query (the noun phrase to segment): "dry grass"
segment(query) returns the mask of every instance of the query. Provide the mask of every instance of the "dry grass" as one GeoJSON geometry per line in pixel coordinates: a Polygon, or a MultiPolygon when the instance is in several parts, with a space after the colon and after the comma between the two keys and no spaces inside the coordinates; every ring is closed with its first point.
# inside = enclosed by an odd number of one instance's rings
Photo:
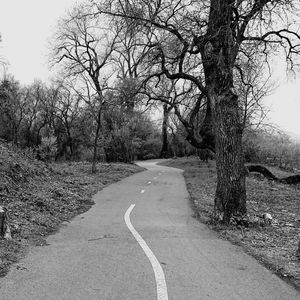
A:
{"type": "Polygon", "coordinates": [[[143,169],[135,165],[123,164],[99,164],[97,167],[98,171],[94,174],[90,173],[91,167],[90,163],[82,162],[66,163],[46,165],[44,163],[36,161],[19,152],[0,141],[0,205],[5,206],[8,210],[9,222],[11,228],[13,239],[12,241],[0,240],[0,276],[6,274],[11,264],[19,260],[26,252],[29,245],[37,245],[41,246],[45,245],[45,237],[57,230],[62,222],[68,221],[75,216],[89,209],[94,204],[90,197],[107,185],[108,185],[143,169]]]}
{"type": "MultiPolygon", "coordinates": [[[[299,239],[300,215],[300,185],[291,186],[269,181],[258,175],[251,174],[247,179],[247,204],[250,220],[258,220],[258,222],[252,222],[251,225],[243,230],[235,227],[225,227],[215,223],[212,217],[216,179],[215,163],[211,161],[207,163],[200,162],[196,157],[191,158],[181,158],[167,161],[164,165],[180,168],[184,170],[184,175],[190,195],[195,207],[199,220],[207,224],[213,229],[218,231],[222,236],[231,241],[244,247],[244,249],[272,270],[272,271],[296,286],[300,289],[300,262],[295,255],[299,239]],[[271,226],[262,226],[264,222],[259,222],[261,215],[266,212],[270,213],[273,218],[271,226]]],[[[269,169],[281,177],[292,175],[275,168],[269,169]]]]}

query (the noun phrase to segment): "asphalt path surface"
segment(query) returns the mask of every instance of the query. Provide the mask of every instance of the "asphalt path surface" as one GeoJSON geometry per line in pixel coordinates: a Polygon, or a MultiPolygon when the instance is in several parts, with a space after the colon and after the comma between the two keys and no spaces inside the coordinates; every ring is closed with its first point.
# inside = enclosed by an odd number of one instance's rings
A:
{"type": "Polygon", "coordinates": [[[131,300],[156,299],[161,300],[228,299],[232,300],[251,299],[293,300],[300,299],[300,294],[294,289],[262,266],[254,259],[243,252],[240,248],[220,239],[204,225],[200,223],[194,218],[181,170],[157,165],[152,161],[139,163],[148,170],[129,177],[106,188],[94,196],[95,204],[89,211],[77,217],[63,226],[58,233],[47,238],[48,246],[32,248],[27,257],[13,267],[7,276],[0,280],[0,300],[22,299],[57,300],[63,299],[78,300],[100,299],[105,300],[131,300]]]}

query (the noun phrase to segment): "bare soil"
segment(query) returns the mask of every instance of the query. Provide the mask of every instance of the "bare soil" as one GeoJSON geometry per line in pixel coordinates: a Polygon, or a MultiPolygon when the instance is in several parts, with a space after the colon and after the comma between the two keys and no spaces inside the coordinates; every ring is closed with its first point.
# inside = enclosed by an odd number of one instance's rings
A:
{"type": "MultiPolygon", "coordinates": [[[[247,228],[238,227],[234,226],[226,227],[215,222],[213,218],[214,194],[216,187],[216,175],[215,164],[212,160],[207,163],[201,162],[197,157],[192,157],[188,158],[180,158],[170,160],[162,164],[172,167],[183,169],[187,187],[194,205],[195,212],[200,221],[205,223],[211,228],[219,232],[220,235],[234,243],[242,246],[248,253],[252,255],[276,274],[300,290],[300,260],[295,256],[300,236],[299,237],[300,219],[300,185],[291,185],[283,184],[267,180],[259,174],[250,174],[247,178],[247,205],[250,222],[250,226],[247,228]],[[262,213],[270,213],[273,219],[270,225],[265,224],[262,218],[262,213]]],[[[268,167],[276,176],[282,177],[293,175],[274,167],[268,167]]]]}
{"type": "Polygon", "coordinates": [[[110,184],[130,175],[143,170],[138,165],[117,163],[107,164],[97,164],[97,173],[91,174],[91,164],[87,162],[79,162],[52,164],[47,164],[33,159],[28,155],[0,141],[0,204],[8,209],[9,224],[12,232],[13,240],[0,240],[0,276],[4,276],[12,263],[16,262],[25,255],[30,246],[46,246],[46,236],[55,232],[63,222],[67,222],[77,215],[86,211],[93,205],[92,196],[98,191],[110,184]]]}

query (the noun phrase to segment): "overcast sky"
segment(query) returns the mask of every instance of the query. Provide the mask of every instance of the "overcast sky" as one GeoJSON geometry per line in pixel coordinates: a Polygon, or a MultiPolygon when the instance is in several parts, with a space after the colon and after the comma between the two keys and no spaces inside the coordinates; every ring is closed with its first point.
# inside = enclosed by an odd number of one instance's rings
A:
{"type": "Polygon", "coordinates": [[[0,0],[0,31],[2,38],[2,42],[0,45],[0,55],[6,58],[9,63],[9,73],[13,74],[22,84],[30,83],[36,78],[47,80],[50,74],[48,69],[47,58],[48,51],[47,46],[48,41],[51,35],[54,31],[59,17],[64,15],[67,9],[72,7],[76,1],[72,0],[0,0]]]}
{"type": "MultiPolygon", "coordinates": [[[[2,36],[2,42],[0,45],[0,55],[6,58],[9,63],[8,71],[22,84],[29,84],[35,79],[40,79],[46,82],[51,75],[48,69],[47,60],[47,42],[53,33],[59,17],[63,16],[67,9],[72,7],[76,0],[0,0],[0,32],[2,36]]],[[[269,116],[271,122],[278,124],[281,128],[289,133],[294,137],[300,138],[300,73],[296,81],[287,82],[284,69],[280,68],[275,77],[280,80],[280,85],[276,92],[265,100],[266,104],[272,107],[269,116]]]]}

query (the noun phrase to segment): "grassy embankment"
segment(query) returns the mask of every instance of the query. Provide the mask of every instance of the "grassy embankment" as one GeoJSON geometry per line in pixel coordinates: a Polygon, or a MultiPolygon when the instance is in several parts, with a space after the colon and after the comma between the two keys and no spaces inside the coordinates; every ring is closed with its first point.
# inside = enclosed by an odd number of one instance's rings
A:
{"type": "MultiPolygon", "coordinates": [[[[205,223],[211,228],[219,232],[221,236],[239,245],[278,275],[300,288],[300,262],[295,255],[299,239],[300,217],[300,185],[287,185],[269,181],[258,174],[250,174],[247,178],[247,205],[251,223],[249,228],[238,228],[233,226],[228,228],[214,223],[213,218],[214,193],[216,188],[216,176],[215,163],[211,161],[207,163],[200,162],[195,156],[190,158],[180,158],[167,161],[164,165],[183,169],[187,187],[197,215],[200,221],[205,223]],[[259,217],[265,212],[270,213],[273,218],[271,226],[263,226],[263,220],[259,217]]],[[[282,177],[289,176],[290,174],[275,168],[268,168],[277,176],[282,177]]]]}
{"type": "Polygon", "coordinates": [[[98,171],[95,175],[90,173],[91,167],[90,163],[82,162],[51,164],[47,165],[41,162],[34,160],[17,150],[0,141],[0,205],[5,206],[8,210],[9,224],[12,232],[13,240],[0,240],[0,276],[6,274],[11,264],[18,261],[26,252],[31,245],[41,246],[45,245],[45,237],[57,230],[62,222],[68,221],[75,216],[88,210],[93,204],[91,196],[104,187],[125,177],[142,170],[143,169],[135,165],[123,164],[99,164],[97,167],[98,171]]]}

